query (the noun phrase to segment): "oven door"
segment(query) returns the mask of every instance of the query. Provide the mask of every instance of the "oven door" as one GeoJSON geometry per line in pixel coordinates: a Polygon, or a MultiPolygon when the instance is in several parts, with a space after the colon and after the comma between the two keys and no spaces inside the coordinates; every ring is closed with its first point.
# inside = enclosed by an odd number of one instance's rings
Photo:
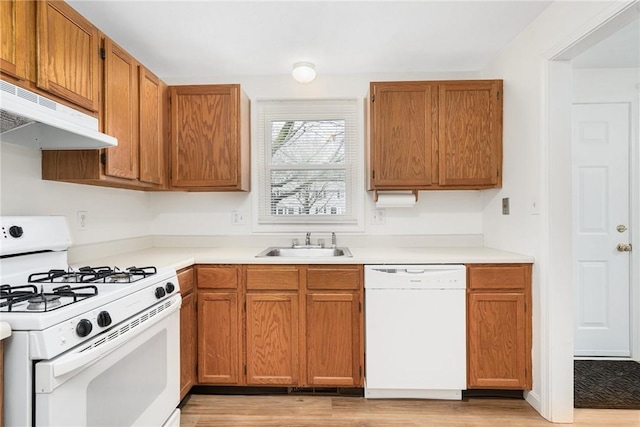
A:
{"type": "Polygon", "coordinates": [[[160,426],[169,421],[174,422],[179,413],[176,408],[179,402],[179,320],[180,296],[177,295],[119,324],[80,347],[48,361],[37,362],[35,372],[35,426],[160,426]]]}

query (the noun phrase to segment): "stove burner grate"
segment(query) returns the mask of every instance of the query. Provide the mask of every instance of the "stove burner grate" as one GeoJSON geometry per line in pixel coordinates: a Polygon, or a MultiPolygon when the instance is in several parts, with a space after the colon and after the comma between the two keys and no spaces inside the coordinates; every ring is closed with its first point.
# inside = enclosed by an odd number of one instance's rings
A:
{"type": "Polygon", "coordinates": [[[157,273],[157,269],[152,266],[139,268],[137,267],[130,267],[125,270],[121,270],[116,267],[112,268],[107,266],[93,267],[86,266],[80,268],[76,271],[71,269],[65,271],[58,269],[37,273],[31,274],[27,280],[31,283],[131,283],[153,275],[157,273]]]}
{"type": "Polygon", "coordinates": [[[38,295],[38,291],[35,285],[11,286],[7,284],[0,286],[0,307],[7,307],[10,312],[14,305],[26,301],[35,296],[38,295]]]}
{"type": "Polygon", "coordinates": [[[0,307],[6,307],[6,311],[13,312],[46,312],[75,303],[98,294],[98,288],[93,285],[79,286],[73,287],[69,285],[65,285],[54,288],[51,292],[47,292],[39,291],[35,285],[14,286],[6,285],[0,286],[0,307]],[[26,308],[20,303],[27,302],[26,308]]]}

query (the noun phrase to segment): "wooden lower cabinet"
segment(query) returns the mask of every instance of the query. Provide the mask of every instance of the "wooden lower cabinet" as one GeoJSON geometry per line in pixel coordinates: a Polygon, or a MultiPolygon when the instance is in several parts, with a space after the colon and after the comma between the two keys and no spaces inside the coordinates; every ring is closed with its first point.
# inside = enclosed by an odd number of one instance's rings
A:
{"type": "Polygon", "coordinates": [[[182,302],[180,314],[180,397],[181,401],[197,381],[196,364],[197,366],[197,331],[196,308],[196,295],[194,292],[194,271],[192,267],[177,271],[178,280],[182,297],[182,302]]]}
{"type": "Polygon", "coordinates": [[[198,381],[203,384],[236,385],[241,384],[241,362],[240,331],[241,323],[237,292],[207,292],[198,294],[198,306],[197,310],[198,322],[198,381]]]}
{"type": "Polygon", "coordinates": [[[181,363],[180,388],[180,399],[184,398],[196,381],[196,357],[197,353],[196,346],[197,341],[196,316],[196,299],[195,294],[191,293],[183,297],[180,315],[180,359],[181,363]]]}
{"type": "Polygon", "coordinates": [[[529,390],[532,386],[531,363],[531,264],[518,265],[483,265],[467,266],[468,280],[467,308],[468,318],[467,334],[468,352],[468,389],[508,389],[529,390]]]}
{"type": "Polygon", "coordinates": [[[363,385],[363,367],[364,357],[362,303],[363,299],[362,266],[252,265],[198,265],[197,270],[198,384],[297,387],[359,387],[363,385]]]}
{"type": "Polygon", "coordinates": [[[361,385],[362,370],[360,356],[360,299],[358,293],[314,293],[306,296],[306,365],[307,385],[312,386],[333,386],[356,387],[361,385]]]}
{"type": "Polygon", "coordinates": [[[299,353],[298,344],[299,334],[298,330],[299,318],[298,293],[248,293],[246,297],[246,350],[247,385],[273,385],[294,386],[299,384],[299,353]]]}

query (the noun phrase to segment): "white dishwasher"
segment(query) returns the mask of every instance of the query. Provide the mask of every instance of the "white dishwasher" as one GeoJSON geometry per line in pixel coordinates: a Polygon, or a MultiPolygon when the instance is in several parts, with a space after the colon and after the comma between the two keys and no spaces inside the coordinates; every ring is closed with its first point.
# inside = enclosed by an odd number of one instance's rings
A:
{"type": "Polygon", "coordinates": [[[464,265],[365,265],[365,398],[415,398],[461,400],[466,384],[466,270],[464,265]]]}

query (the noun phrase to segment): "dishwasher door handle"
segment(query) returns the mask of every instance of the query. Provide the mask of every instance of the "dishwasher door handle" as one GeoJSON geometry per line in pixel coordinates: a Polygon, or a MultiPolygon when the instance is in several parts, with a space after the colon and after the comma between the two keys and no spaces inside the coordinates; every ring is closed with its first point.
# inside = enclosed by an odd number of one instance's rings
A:
{"type": "Polygon", "coordinates": [[[409,274],[421,274],[425,273],[425,270],[423,269],[405,269],[405,272],[409,274]]]}

